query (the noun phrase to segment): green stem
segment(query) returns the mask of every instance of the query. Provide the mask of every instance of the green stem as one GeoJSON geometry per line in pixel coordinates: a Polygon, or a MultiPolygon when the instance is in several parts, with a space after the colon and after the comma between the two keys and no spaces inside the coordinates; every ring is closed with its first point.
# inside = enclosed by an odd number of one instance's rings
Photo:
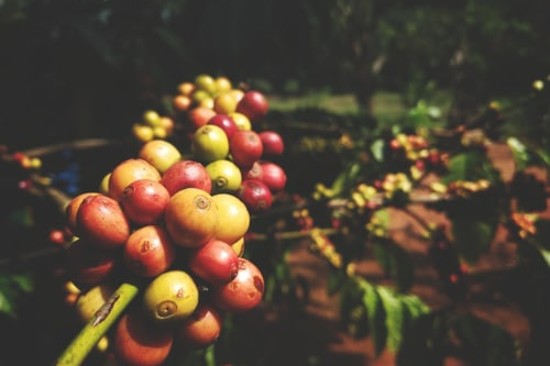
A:
{"type": "Polygon", "coordinates": [[[139,291],[138,287],[131,283],[122,283],[109,299],[100,308],[72,341],[57,360],[56,366],[74,366],[81,365],[84,360],[104,334],[105,334],[135,297],[139,291]]]}
{"type": "Polygon", "coordinates": [[[215,353],[214,345],[210,345],[205,351],[205,353],[204,358],[207,366],[216,366],[215,353]]]}

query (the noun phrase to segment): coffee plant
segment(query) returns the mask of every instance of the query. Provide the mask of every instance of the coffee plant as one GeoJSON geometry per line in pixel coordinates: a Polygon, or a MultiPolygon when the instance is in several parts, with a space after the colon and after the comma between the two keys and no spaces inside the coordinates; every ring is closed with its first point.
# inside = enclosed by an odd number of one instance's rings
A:
{"type": "MultiPolygon", "coordinates": [[[[267,97],[247,84],[234,85],[228,78],[203,74],[182,82],[155,108],[147,108],[130,128],[128,141],[86,140],[16,152],[3,146],[2,163],[8,173],[2,185],[17,188],[16,201],[25,203],[25,209],[9,206],[10,219],[27,229],[37,224],[39,213],[50,213],[38,229],[49,244],[47,254],[62,259],[59,264],[63,300],[77,320],[78,330],[55,362],[59,365],[78,365],[86,361],[130,365],[213,365],[226,361],[237,365],[259,362],[261,350],[247,350],[247,317],[255,321],[265,314],[278,317],[303,314],[310,297],[308,280],[294,274],[287,259],[295,244],[307,243],[309,251],[328,264],[327,293],[338,297],[339,322],[352,337],[371,337],[376,357],[387,351],[394,354],[398,365],[442,365],[449,357],[484,365],[531,365],[543,358],[546,335],[550,254],[547,206],[550,146],[544,134],[548,121],[547,92],[543,81],[536,81],[526,97],[512,103],[491,102],[471,120],[456,121],[423,101],[412,107],[398,125],[381,126],[369,115],[335,116],[312,110],[297,110],[291,116],[270,111],[267,97]],[[476,315],[472,308],[480,302],[517,305],[530,324],[529,341],[521,342],[503,328],[476,315]],[[444,298],[439,303],[419,292],[420,266],[427,264],[430,279],[444,298]],[[506,171],[494,161],[495,147],[509,152],[514,166],[506,171]],[[511,131],[506,118],[517,118],[519,114],[538,128],[511,131]],[[371,277],[363,263],[372,257],[383,271],[382,278],[371,277]],[[502,242],[509,244],[500,261],[484,262],[502,242]],[[403,230],[393,224],[404,217],[410,222],[403,230]],[[83,160],[81,151],[93,152],[91,160],[83,160]],[[107,149],[102,155],[93,151],[107,149]]],[[[0,277],[0,312],[17,318],[18,299],[33,291],[33,277],[15,270],[0,277]]]]}

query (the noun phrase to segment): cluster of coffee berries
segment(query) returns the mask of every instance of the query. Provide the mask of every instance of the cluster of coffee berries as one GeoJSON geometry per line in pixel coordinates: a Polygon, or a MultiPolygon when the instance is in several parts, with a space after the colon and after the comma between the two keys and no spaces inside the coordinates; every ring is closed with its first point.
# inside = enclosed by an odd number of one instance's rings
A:
{"type": "Polygon", "coordinates": [[[156,139],[166,139],[170,137],[174,130],[175,123],[172,117],[164,115],[160,115],[156,110],[149,109],[144,112],[140,121],[136,122],[132,125],[132,134],[139,142],[147,142],[156,139]]]}
{"type": "MultiPolygon", "coordinates": [[[[251,124],[267,113],[267,102],[261,92],[245,91],[238,111],[251,122],[239,128],[230,115],[214,112],[211,119],[193,128],[189,137],[189,154],[160,135],[144,140],[136,156],[119,162],[103,176],[96,191],[82,192],[74,196],[66,206],[66,226],[73,239],[64,247],[67,281],[79,289],[73,293],[75,309],[84,322],[89,321],[98,309],[108,301],[121,281],[133,280],[142,285],[140,294],[122,315],[108,335],[108,349],[121,364],[161,365],[174,349],[194,349],[207,347],[216,341],[221,332],[224,313],[244,313],[260,305],[264,292],[264,279],[261,271],[245,254],[245,238],[253,215],[267,211],[272,205],[274,194],[285,190],[286,174],[282,167],[268,158],[282,154],[284,145],[281,136],[274,131],[255,132],[251,124]]],[[[193,84],[195,108],[205,108],[206,102],[198,103],[207,91],[213,96],[208,80],[202,77],[193,84]]],[[[164,118],[149,110],[143,118],[150,128],[164,118]]]]}
{"type": "Polygon", "coordinates": [[[235,194],[244,202],[251,213],[258,214],[270,209],[278,193],[284,190],[287,180],[286,170],[275,160],[283,154],[285,147],[283,138],[276,130],[260,130],[258,126],[269,110],[269,103],[264,94],[258,90],[234,88],[230,80],[225,77],[215,78],[206,74],[201,74],[192,82],[184,82],[179,85],[179,94],[174,98],[174,102],[187,96],[192,102],[184,109],[180,108],[180,121],[190,143],[191,152],[198,161],[206,167],[212,182],[212,192],[223,192],[235,194]]]}

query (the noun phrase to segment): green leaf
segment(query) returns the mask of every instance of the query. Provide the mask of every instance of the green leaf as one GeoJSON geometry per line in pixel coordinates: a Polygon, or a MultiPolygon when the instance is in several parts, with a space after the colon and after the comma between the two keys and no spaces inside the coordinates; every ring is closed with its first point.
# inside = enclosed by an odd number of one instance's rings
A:
{"type": "Polygon", "coordinates": [[[414,267],[408,253],[404,248],[389,240],[375,243],[373,247],[375,259],[390,276],[394,280],[399,291],[404,292],[410,289],[414,281],[414,267]]]}
{"type": "Polygon", "coordinates": [[[514,160],[516,164],[516,170],[521,171],[530,166],[539,166],[546,167],[548,170],[550,167],[550,157],[542,151],[537,151],[528,147],[522,142],[518,139],[514,137],[509,137],[506,141],[513,154],[514,160]]]}
{"type": "Polygon", "coordinates": [[[413,315],[410,310],[410,309],[404,302],[399,299],[401,306],[402,311],[401,334],[401,339],[397,349],[395,351],[396,353],[401,346],[401,344],[402,344],[405,332],[410,328],[414,321],[413,315]]]}
{"type": "Polygon", "coordinates": [[[14,303],[15,301],[12,294],[8,290],[0,288],[0,313],[5,313],[3,314],[7,315],[12,318],[16,318],[15,305],[14,303]]]}
{"type": "Polygon", "coordinates": [[[514,160],[516,165],[516,169],[519,171],[524,170],[529,164],[530,157],[526,146],[520,141],[514,137],[509,137],[506,141],[513,154],[514,160]]]}
{"type": "Polygon", "coordinates": [[[10,273],[6,274],[0,273],[0,312],[1,312],[13,318],[17,318],[17,303],[21,295],[31,293],[34,289],[34,282],[31,276],[27,274],[10,273]]]}
{"type": "Polygon", "coordinates": [[[531,237],[527,237],[526,239],[518,242],[517,252],[520,263],[534,273],[547,273],[550,265],[550,256],[549,251],[541,246],[535,239],[531,237]]]}
{"type": "Polygon", "coordinates": [[[542,256],[548,265],[550,266],[550,251],[542,248],[539,248],[540,251],[542,256]]]}
{"type": "Polygon", "coordinates": [[[25,228],[30,228],[35,225],[32,210],[32,208],[28,206],[24,206],[13,210],[11,213],[10,218],[12,222],[25,228]]]}
{"type": "Polygon", "coordinates": [[[411,108],[408,113],[408,118],[416,128],[426,127],[430,127],[434,125],[433,117],[439,113],[437,112],[434,113],[434,107],[429,107],[424,100],[420,100],[415,107],[411,108]]]}
{"type": "Polygon", "coordinates": [[[370,284],[365,280],[360,278],[356,278],[360,286],[363,290],[363,303],[367,311],[367,316],[369,324],[369,333],[374,345],[375,355],[378,356],[386,346],[387,336],[387,331],[385,321],[385,314],[383,305],[380,297],[374,286],[370,284]]]}
{"type": "Polygon", "coordinates": [[[373,219],[377,219],[378,225],[382,226],[386,231],[388,230],[390,223],[390,213],[388,208],[383,208],[375,211],[373,215],[373,219]]]}
{"type": "Polygon", "coordinates": [[[354,278],[346,277],[341,285],[340,300],[340,305],[339,309],[340,313],[340,320],[350,334],[354,337],[358,338],[366,335],[368,331],[368,320],[366,317],[366,310],[362,300],[364,291],[358,284],[358,283],[354,278]]]}
{"type": "Polygon", "coordinates": [[[387,339],[386,343],[389,350],[394,352],[398,349],[402,339],[403,324],[404,318],[403,314],[404,308],[401,303],[395,295],[394,292],[382,286],[378,286],[377,291],[382,303],[386,315],[385,319],[385,323],[387,331],[387,339]]]}
{"type": "Polygon", "coordinates": [[[474,181],[482,179],[486,179],[493,183],[499,181],[500,177],[499,173],[491,164],[486,155],[479,151],[470,151],[464,153],[458,154],[452,157],[449,162],[449,173],[442,177],[442,181],[447,184],[454,181],[474,181]]]}
{"type": "Polygon", "coordinates": [[[452,230],[453,236],[459,256],[469,262],[473,262],[479,259],[480,255],[487,251],[493,239],[497,226],[497,221],[490,218],[484,221],[482,220],[472,221],[472,217],[455,217],[452,221],[452,230]]]}
{"type": "Polygon", "coordinates": [[[430,312],[429,306],[424,303],[418,296],[411,294],[404,294],[400,296],[400,300],[409,310],[413,319],[415,319],[422,315],[430,312]]]}
{"type": "Polygon", "coordinates": [[[34,280],[32,276],[28,274],[20,274],[16,275],[13,275],[11,278],[14,283],[18,285],[18,287],[22,292],[26,293],[30,293],[35,290],[35,285],[34,280]]]}
{"type": "Polygon", "coordinates": [[[533,260],[540,264],[538,265],[550,267],[550,250],[546,248],[535,238],[528,238],[522,242],[519,248],[519,253],[523,260],[529,258],[532,266],[533,260]]]}
{"type": "Polygon", "coordinates": [[[355,161],[350,164],[338,175],[333,183],[331,188],[336,196],[341,194],[341,193],[346,191],[348,187],[352,185],[361,170],[361,164],[355,161]]]}
{"type": "Polygon", "coordinates": [[[476,364],[481,364],[489,366],[512,365],[517,361],[516,348],[516,343],[510,334],[503,329],[482,319],[478,318],[470,314],[453,317],[450,321],[449,327],[453,330],[453,334],[457,337],[462,348],[469,351],[469,355],[472,359],[471,361],[476,364]]]}

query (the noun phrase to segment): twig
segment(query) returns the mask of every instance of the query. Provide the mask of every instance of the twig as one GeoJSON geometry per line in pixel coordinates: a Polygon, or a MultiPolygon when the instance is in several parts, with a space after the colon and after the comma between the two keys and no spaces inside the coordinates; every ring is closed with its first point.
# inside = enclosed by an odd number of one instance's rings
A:
{"type": "Polygon", "coordinates": [[[58,255],[61,250],[61,248],[50,244],[49,246],[36,250],[25,253],[19,254],[15,256],[9,258],[5,258],[0,259],[0,270],[6,267],[30,263],[38,259],[42,260],[49,257],[54,255],[58,255]]]}
{"type": "Polygon", "coordinates": [[[64,213],[67,206],[71,202],[72,197],[66,194],[62,191],[54,187],[47,185],[41,184],[39,178],[33,175],[31,178],[35,184],[41,189],[43,194],[47,195],[58,207],[60,213],[64,213]]]}
{"type": "Polygon", "coordinates": [[[28,150],[23,151],[26,155],[36,157],[48,155],[59,151],[68,149],[73,150],[83,150],[111,145],[118,144],[118,142],[114,140],[102,139],[83,139],[69,142],[56,144],[33,148],[28,150]]]}
{"type": "MultiPolygon", "coordinates": [[[[271,235],[259,233],[250,233],[246,234],[246,241],[265,241],[270,239],[279,240],[291,240],[309,237],[311,236],[312,230],[302,230],[298,231],[278,232],[271,235]]],[[[327,236],[338,234],[341,230],[334,228],[315,228],[316,232],[327,236]]]]}
{"type": "Polygon", "coordinates": [[[419,215],[413,211],[411,211],[409,207],[403,207],[399,209],[417,222],[417,223],[421,225],[423,229],[430,233],[434,230],[432,228],[426,220],[419,215]]]}

